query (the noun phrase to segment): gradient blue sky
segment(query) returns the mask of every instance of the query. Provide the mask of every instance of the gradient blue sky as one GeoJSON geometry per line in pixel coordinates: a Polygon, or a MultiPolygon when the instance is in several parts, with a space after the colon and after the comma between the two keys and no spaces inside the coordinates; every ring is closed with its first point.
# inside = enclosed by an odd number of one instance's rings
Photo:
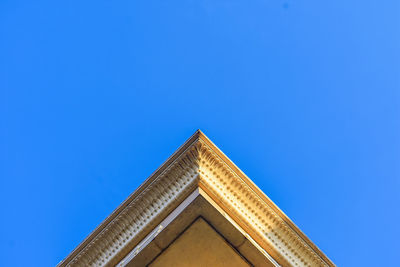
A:
{"type": "Polygon", "coordinates": [[[75,247],[181,144],[199,127],[339,266],[391,266],[398,262],[399,244],[400,164],[400,1],[379,0],[332,1],[272,0],[92,1],[3,1],[0,6],[0,200],[2,204],[0,226],[1,266],[54,266],[75,247]]]}

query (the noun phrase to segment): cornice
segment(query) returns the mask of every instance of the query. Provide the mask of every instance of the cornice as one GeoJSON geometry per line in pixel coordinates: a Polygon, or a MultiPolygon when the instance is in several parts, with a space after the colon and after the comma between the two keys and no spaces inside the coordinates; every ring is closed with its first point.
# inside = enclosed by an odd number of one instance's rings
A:
{"type": "Polygon", "coordinates": [[[190,138],[119,207],[62,262],[58,266],[107,266],[114,265],[126,255],[134,247],[196,188],[200,187],[228,213],[255,240],[283,266],[333,266],[335,265],[305,236],[270,199],[205,136],[201,131],[198,131],[190,138]]]}
{"type": "Polygon", "coordinates": [[[229,215],[236,219],[238,224],[248,231],[252,238],[258,241],[259,245],[266,250],[283,266],[335,266],[294,224],[264,193],[209,140],[205,138],[199,142],[199,155],[200,161],[199,166],[200,178],[199,182],[201,188],[208,192],[211,197],[219,203],[229,215]]]}

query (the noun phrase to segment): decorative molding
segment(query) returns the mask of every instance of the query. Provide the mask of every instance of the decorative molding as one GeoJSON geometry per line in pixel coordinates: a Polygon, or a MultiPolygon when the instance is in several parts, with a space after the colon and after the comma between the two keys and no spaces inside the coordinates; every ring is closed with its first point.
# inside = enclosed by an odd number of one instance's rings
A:
{"type": "Polygon", "coordinates": [[[115,265],[124,257],[197,187],[201,187],[207,193],[248,232],[251,237],[283,266],[335,266],[292,222],[282,211],[251,182],[202,132],[198,131],[180,148],[151,176],[79,246],[58,266],[104,266],[115,265]]]}
{"type": "Polygon", "coordinates": [[[245,225],[248,230],[257,235],[256,240],[262,240],[261,246],[273,255],[279,263],[284,266],[329,266],[332,262],[327,262],[295,232],[285,221],[282,217],[278,214],[236,173],[205,143],[201,141],[199,143],[200,151],[199,155],[200,161],[199,165],[200,179],[200,183],[225,207],[230,214],[240,220],[241,225],[245,225]]]}

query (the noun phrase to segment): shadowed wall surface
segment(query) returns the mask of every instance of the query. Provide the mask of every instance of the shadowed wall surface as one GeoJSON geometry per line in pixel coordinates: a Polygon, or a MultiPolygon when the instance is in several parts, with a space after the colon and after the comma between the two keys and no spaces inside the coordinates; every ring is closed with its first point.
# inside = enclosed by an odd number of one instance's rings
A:
{"type": "Polygon", "coordinates": [[[243,267],[250,266],[240,255],[237,251],[236,251],[209,225],[201,218],[196,220],[193,224],[151,263],[148,267],[176,266],[178,267],[191,266],[234,266],[243,267]]]}

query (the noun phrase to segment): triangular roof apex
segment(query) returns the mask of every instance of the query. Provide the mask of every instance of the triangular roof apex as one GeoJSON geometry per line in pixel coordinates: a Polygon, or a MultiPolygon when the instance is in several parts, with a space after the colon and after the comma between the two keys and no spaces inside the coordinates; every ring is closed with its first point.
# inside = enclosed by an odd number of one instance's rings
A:
{"type": "Polygon", "coordinates": [[[300,230],[228,157],[212,143],[208,137],[199,129],[174,153],[136,190],[65,259],[59,266],[75,265],[80,266],[115,264],[124,257],[128,251],[136,245],[195,189],[200,188],[214,201],[265,250],[280,264],[284,266],[335,266],[300,230]]]}

